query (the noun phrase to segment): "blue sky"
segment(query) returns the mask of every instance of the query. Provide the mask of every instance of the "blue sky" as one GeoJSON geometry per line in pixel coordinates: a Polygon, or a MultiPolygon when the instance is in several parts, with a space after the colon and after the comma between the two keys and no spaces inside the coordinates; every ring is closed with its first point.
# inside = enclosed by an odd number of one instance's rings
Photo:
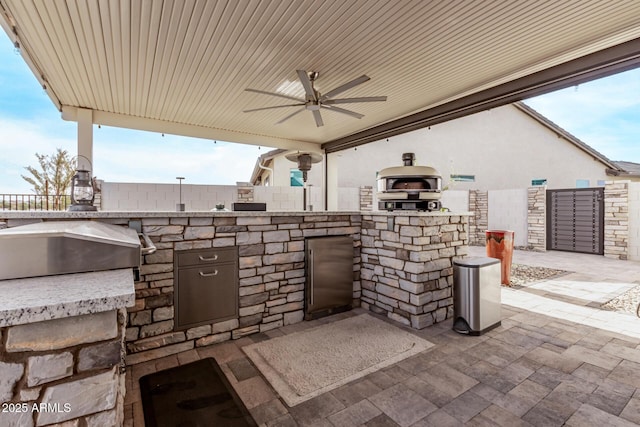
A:
{"type": "MultiPolygon", "coordinates": [[[[109,182],[137,182],[176,183],[176,176],[185,176],[184,184],[234,184],[238,181],[249,181],[257,156],[272,148],[211,141],[106,127],[94,128],[94,175],[109,182]]],[[[77,127],[75,123],[63,121],[59,113],[13,46],[4,32],[0,31],[0,193],[31,193],[31,187],[21,177],[27,165],[37,166],[35,153],[52,154],[59,146],[75,156],[77,127]]],[[[528,100],[529,105],[612,160],[624,160],[640,163],[640,68],[610,77],[528,100]]]]}
{"type": "Polygon", "coordinates": [[[607,157],[611,160],[622,160],[640,163],[640,68],[626,72],[526,100],[527,104],[607,157]]]}

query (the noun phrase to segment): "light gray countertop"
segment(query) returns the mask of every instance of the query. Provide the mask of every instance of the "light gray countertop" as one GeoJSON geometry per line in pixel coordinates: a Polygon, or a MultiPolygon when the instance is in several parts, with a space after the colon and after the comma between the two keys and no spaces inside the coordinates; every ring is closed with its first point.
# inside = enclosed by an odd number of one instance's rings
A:
{"type": "Polygon", "coordinates": [[[168,218],[213,217],[254,217],[277,216],[290,216],[294,217],[307,216],[368,215],[403,216],[470,216],[472,212],[442,212],[394,211],[390,212],[386,211],[228,211],[224,212],[210,211],[186,211],[182,212],[168,211],[109,211],[87,212],[49,211],[0,211],[0,219],[106,219],[129,218],[168,218]]]}
{"type": "Polygon", "coordinates": [[[3,327],[100,312],[132,306],[136,303],[132,268],[115,270],[7,280],[0,281],[0,327],[3,327]]]}

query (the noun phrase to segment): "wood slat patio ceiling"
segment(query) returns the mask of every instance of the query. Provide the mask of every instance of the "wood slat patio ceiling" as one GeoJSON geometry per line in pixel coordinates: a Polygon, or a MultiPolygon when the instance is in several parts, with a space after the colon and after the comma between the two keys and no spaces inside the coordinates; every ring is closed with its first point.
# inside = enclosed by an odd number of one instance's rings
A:
{"type": "Polygon", "coordinates": [[[274,1],[231,0],[227,1],[183,0],[90,0],[84,1],[0,0],[0,22],[12,39],[20,44],[23,55],[65,118],[74,119],[76,107],[92,109],[96,123],[276,147],[311,149],[384,123],[467,96],[640,37],[640,2],[635,0],[489,1],[288,0],[274,1]],[[324,127],[316,128],[312,115],[306,111],[280,125],[273,124],[294,110],[284,109],[244,113],[244,109],[283,104],[279,99],[243,91],[248,87],[304,98],[304,90],[297,80],[296,69],[321,72],[316,87],[324,92],[366,73],[372,80],[345,93],[348,97],[388,95],[387,102],[344,105],[366,116],[361,120],[323,110],[324,127]]]}

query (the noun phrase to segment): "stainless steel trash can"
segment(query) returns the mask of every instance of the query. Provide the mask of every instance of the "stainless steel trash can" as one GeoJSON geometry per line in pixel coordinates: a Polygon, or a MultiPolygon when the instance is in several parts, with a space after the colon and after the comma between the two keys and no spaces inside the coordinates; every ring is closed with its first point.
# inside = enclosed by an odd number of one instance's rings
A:
{"type": "Polygon", "coordinates": [[[480,335],[500,325],[501,321],[501,265],[499,259],[484,257],[470,257],[453,262],[453,269],[454,284],[453,288],[454,308],[454,320],[453,329],[457,332],[472,335],[480,335]]]}

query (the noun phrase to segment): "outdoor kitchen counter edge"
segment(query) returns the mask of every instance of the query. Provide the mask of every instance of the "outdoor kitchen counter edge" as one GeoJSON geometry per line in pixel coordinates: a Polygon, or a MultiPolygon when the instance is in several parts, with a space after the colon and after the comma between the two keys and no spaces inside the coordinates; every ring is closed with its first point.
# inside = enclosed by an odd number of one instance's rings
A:
{"type": "Polygon", "coordinates": [[[242,217],[303,216],[324,216],[349,215],[423,217],[424,216],[472,216],[473,212],[442,212],[438,211],[432,212],[400,211],[283,211],[255,211],[251,212],[239,211],[222,212],[200,211],[186,211],[182,212],[168,211],[109,211],[87,212],[72,212],[64,211],[60,212],[46,211],[0,211],[0,220],[5,219],[59,219],[63,220],[78,219],[129,218],[168,218],[213,217],[242,217]]]}
{"type": "Polygon", "coordinates": [[[102,312],[135,305],[135,294],[132,268],[98,272],[80,273],[41,277],[4,280],[0,281],[0,327],[11,326],[55,319],[102,312]]]}

